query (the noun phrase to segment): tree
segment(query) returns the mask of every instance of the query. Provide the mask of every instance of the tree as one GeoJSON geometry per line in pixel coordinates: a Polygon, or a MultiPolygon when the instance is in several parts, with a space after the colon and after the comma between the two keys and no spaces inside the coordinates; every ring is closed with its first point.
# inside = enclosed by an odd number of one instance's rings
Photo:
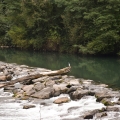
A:
{"type": "Polygon", "coordinates": [[[119,15],[120,7],[120,0],[20,0],[1,0],[0,9],[1,7],[0,22],[0,44],[10,45],[10,44],[16,47],[19,47],[23,49],[46,50],[50,51],[71,52],[76,52],[84,54],[120,54],[120,35],[119,37],[120,31],[120,13],[119,15]]]}
{"type": "Polygon", "coordinates": [[[100,0],[96,2],[95,1],[94,7],[90,8],[89,11],[85,12],[84,15],[84,19],[86,26],[87,29],[85,29],[84,34],[84,39],[88,40],[89,41],[85,44],[87,45],[78,46],[80,47],[80,51],[83,52],[85,49],[85,53],[100,54],[111,54],[118,53],[120,48],[119,46],[120,44],[120,38],[119,33],[120,33],[119,29],[120,25],[119,26],[120,21],[120,17],[119,13],[120,9],[120,2],[119,0],[113,1],[115,0],[100,0]]]}
{"type": "Polygon", "coordinates": [[[8,36],[7,31],[9,30],[9,26],[7,16],[7,6],[5,0],[1,0],[0,3],[0,44],[3,45],[11,45],[10,40],[8,36]]]}

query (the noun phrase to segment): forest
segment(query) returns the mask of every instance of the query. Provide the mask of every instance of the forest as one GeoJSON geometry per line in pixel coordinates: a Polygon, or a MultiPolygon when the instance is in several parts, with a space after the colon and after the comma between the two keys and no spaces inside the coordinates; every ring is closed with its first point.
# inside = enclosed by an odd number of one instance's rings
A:
{"type": "Polygon", "coordinates": [[[105,54],[114,55],[120,55],[120,0],[0,0],[0,46],[8,46],[16,48],[31,50],[44,51],[66,52],[69,53],[87,54],[96,55],[107,55],[105,54]]]}

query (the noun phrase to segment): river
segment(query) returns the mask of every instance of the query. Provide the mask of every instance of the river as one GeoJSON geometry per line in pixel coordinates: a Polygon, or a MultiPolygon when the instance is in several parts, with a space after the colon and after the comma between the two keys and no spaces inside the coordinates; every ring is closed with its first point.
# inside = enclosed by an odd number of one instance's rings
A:
{"type": "Polygon", "coordinates": [[[81,78],[94,80],[95,82],[108,84],[111,87],[120,89],[120,60],[119,58],[111,57],[89,57],[67,54],[54,53],[44,52],[39,52],[27,51],[11,49],[0,49],[0,61],[11,63],[24,64],[29,66],[36,67],[47,68],[53,70],[59,69],[65,67],[70,63],[70,64],[72,68],[70,73],[69,74],[74,76],[77,77],[81,78]]]}

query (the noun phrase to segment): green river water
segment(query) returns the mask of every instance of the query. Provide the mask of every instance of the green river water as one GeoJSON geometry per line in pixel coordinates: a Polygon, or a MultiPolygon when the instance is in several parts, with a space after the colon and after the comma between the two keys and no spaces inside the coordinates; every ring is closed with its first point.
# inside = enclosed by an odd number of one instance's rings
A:
{"type": "Polygon", "coordinates": [[[84,57],[79,55],[64,54],[40,52],[36,52],[26,51],[11,49],[0,49],[0,61],[11,63],[23,64],[28,65],[34,67],[38,67],[45,68],[53,70],[59,69],[68,66],[69,62],[72,68],[70,73],[69,74],[79,78],[89,79],[93,80],[97,82],[108,84],[111,87],[120,89],[120,60],[119,58],[111,57],[84,57]]]}

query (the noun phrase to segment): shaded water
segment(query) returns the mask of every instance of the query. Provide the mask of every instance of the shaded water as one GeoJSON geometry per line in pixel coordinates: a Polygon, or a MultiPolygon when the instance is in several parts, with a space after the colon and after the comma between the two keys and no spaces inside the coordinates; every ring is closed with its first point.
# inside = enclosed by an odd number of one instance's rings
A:
{"type": "Polygon", "coordinates": [[[0,49],[0,61],[2,61],[10,63],[24,64],[35,67],[41,67],[50,69],[54,70],[62,68],[68,66],[68,63],[70,63],[72,67],[71,71],[69,74],[80,78],[91,79],[97,82],[99,82],[107,84],[111,86],[111,87],[118,88],[120,89],[120,60],[119,58],[105,57],[85,57],[74,55],[67,54],[49,53],[37,52],[25,51],[10,49],[0,49]]]}

